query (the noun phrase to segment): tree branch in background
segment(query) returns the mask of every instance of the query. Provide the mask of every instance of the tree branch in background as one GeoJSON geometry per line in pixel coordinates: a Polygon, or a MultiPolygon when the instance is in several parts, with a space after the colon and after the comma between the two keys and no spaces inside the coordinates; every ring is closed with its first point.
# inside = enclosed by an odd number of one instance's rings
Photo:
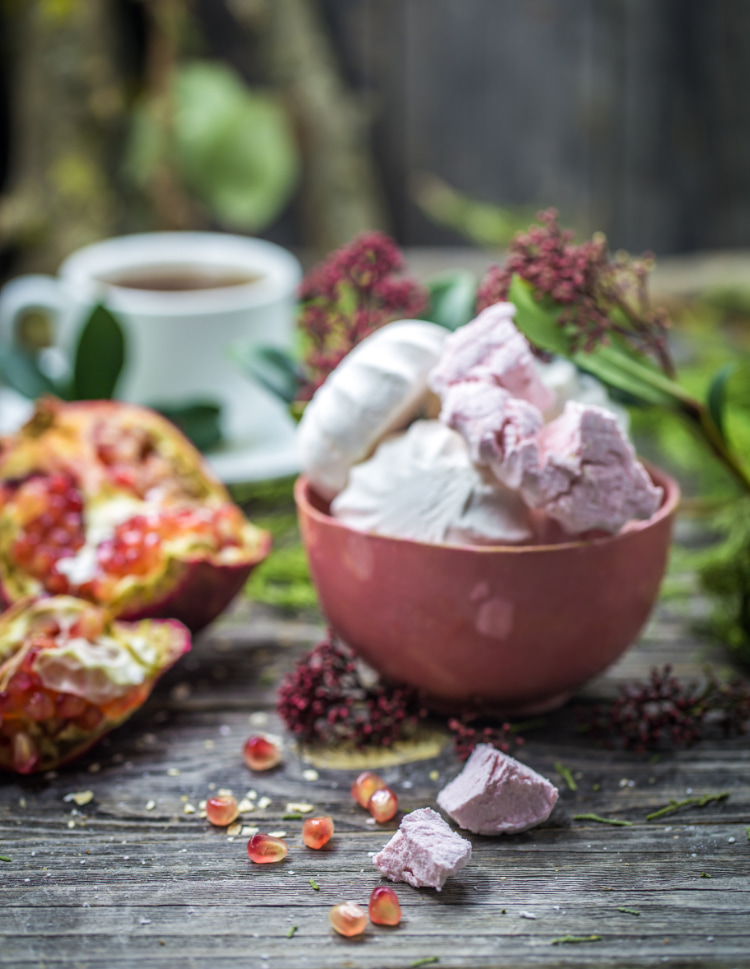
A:
{"type": "Polygon", "coordinates": [[[175,123],[175,98],[174,79],[178,61],[180,42],[187,14],[185,0],[142,0],[147,14],[148,30],[146,49],[146,82],[147,110],[151,111],[155,127],[164,143],[145,186],[159,229],[192,229],[203,220],[184,190],[176,168],[175,123]]]}
{"type": "Polygon", "coordinates": [[[385,207],[374,163],[369,150],[366,113],[346,86],[341,76],[332,46],[316,4],[309,0],[228,0],[228,5],[240,23],[253,33],[261,30],[267,51],[269,77],[285,96],[297,126],[304,158],[303,213],[306,241],[319,251],[327,251],[341,246],[363,231],[386,226],[385,207]]]}
{"type": "Polygon", "coordinates": [[[21,269],[53,270],[71,250],[113,233],[120,215],[120,202],[111,187],[111,172],[115,170],[120,156],[125,115],[122,80],[117,69],[118,32],[111,0],[76,0],[55,4],[38,0],[26,0],[7,9],[6,20],[15,54],[11,75],[12,153],[7,191],[0,200],[0,246],[19,248],[21,269]]]}

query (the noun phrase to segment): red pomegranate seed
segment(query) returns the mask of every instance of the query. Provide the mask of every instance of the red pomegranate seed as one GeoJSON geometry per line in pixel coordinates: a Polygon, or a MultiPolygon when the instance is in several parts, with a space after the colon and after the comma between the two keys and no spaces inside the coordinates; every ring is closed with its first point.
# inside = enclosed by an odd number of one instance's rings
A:
{"type": "Polygon", "coordinates": [[[237,818],[239,813],[238,804],[235,798],[231,795],[216,795],[208,799],[206,803],[206,813],[208,821],[215,826],[226,826],[230,824],[237,818]]]}
{"type": "Polygon", "coordinates": [[[53,700],[47,692],[35,691],[27,697],[24,705],[25,711],[33,720],[40,721],[48,720],[54,716],[55,710],[55,705],[53,700]]]}
{"type": "Polygon", "coordinates": [[[398,925],[401,919],[401,910],[397,895],[392,888],[385,886],[378,886],[373,889],[370,898],[368,908],[370,920],[375,924],[391,926],[398,925]]]}
{"type": "Polygon", "coordinates": [[[344,902],[333,906],[329,912],[329,919],[334,930],[339,934],[346,937],[352,937],[362,934],[365,930],[367,923],[367,915],[359,905],[353,902],[344,902]]]}
{"type": "Polygon", "coordinates": [[[258,833],[249,840],[247,846],[248,855],[251,861],[257,864],[263,864],[279,862],[285,858],[288,852],[287,843],[282,839],[271,835],[258,833]]]}
{"type": "Polygon", "coordinates": [[[398,800],[395,794],[390,788],[384,787],[373,792],[367,805],[368,809],[377,822],[381,823],[386,822],[393,818],[397,812],[398,808],[398,800]]]}
{"type": "Polygon", "coordinates": [[[334,826],[333,819],[329,816],[318,817],[306,819],[303,824],[302,833],[303,842],[308,847],[316,850],[322,848],[331,838],[334,832],[334,826]]]}
{"type": "Polygon", "coordinates": [[[57,698],[57,714],[60,718],[65,719],[75,718],[81,715],[87,706],[86,701],[80,697],[72,694],[60,694],[57,698]]]}
{"type": "Polygon", "coordinates": [[[353,783],[351,789],[351,793],[357,803],[366,808],[371,796],[375,791],[386,787],[385,782],[376,773],[369,771],[365,771],[358,776],[353,783]]]}
{"type": "Polygon", "coordinates": [[[281,750],[275,743],[260,735],[255,735],[248,738],[243,747],[243,754],[246,765],[253,771],[265,771],[277,766],[281,762],[282,756],[281,750]]]}
{"type": "Polygon", "coordinates": [[[84,712],[75,718],[76,725],[87,732],[95,729],[101,721],[103,716],[100,710],[95,706],[87,704],[84,712]]]}
{"type": "Polygon", "coordinates": [[[165,513],[155,526],[151,516],[140,515],[120,524],[115,530],[114,535],[100,546],[98,553],[98,560],[104,572],[117,576],[130,575],[146,575],[158,566],[162,557],[162,552],[159,544],[162,537],[166,537],[170,517],[165,513]]]}
{"type": "Polygon", "coordinates": [[[36,677],[21,671],[13,674],[7,685],[8,692],[12,695],[19,695],[27,693],[35,686],[36,677]]]}
{"type": "MultiPolygon", "coordinates": [[[[217,550],[226,546],[230,540],[226,533],[225,514],[222,509],[208,510],[201,508],[183,508],[164,510],[158,514],[138,515],[119,525],[111,538],[101,544],[98,551],[99,564],[106,573],[117,576],[132,575],[146,575],[158,567],[162,560],[163,554],[161,543],[181,534],[191,533],[193,537],[201,536],[207,544],[217,550]]],[[[235,525],[234,541],[242,526],[241,513],[235,525]]]]}
{"type": "Polygon", "coordinates": [[[47,591],[56,594],[69,592],[69,582],[55,570],[59,559],[73,554],[84,544],[83,509],[83,497],[74,479],[66,474],[54,474],[47,477],[37,476],[29,479],[19,487],[14,500],[22,526],[12,546],[13,557],[20,567],[41,581],[47,591]]]}
{"type": "Polygon", "coordinates": [[[69,580],[64,576],[56,572],[52,572],[45,581],[46,590],[53,595],[61,595],[67,593],[70,588],[69,580]]]}

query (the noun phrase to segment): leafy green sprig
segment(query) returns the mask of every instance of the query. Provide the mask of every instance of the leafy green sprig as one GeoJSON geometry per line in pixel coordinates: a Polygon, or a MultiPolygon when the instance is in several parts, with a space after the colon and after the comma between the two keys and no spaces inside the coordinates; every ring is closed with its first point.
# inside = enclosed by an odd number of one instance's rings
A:
{"type": "Polygon", "coordinates": [[[714,455],[720,460],[745,492],[750,493],[750,475],[730,446],[724,432],[724,413],[726,402],[726,386],[731,372],[725,367],[719,371],[712,382],[705,402],[689,394],[679,383],[662,372],[646,357],[635,350],[619,334],[611,334],[607,342],[598,344],[588,349],[579,348],[575,340],[559,322],[564,308],[549,297],[539,297],[533,286],[519,276],[514,276],[509,289],[509,298],[516,308],[515,323],[533,345],[543,351],[567,358],[578,367],[641,404],[655,406],[673,413],[688,422],[714,455]]]}
{"type": "MultiPolygon", "coordinates": [[[[0,380],[29,400],[51,395],[66,401],[113,399],[127,359],[127,343],[125,331],[117,317],[102,303],[95,305],[81,327],[69,372],[54,378],[42,366],[41,351],[44,347],[26,345],[20,340],[0,345],[0,380]]],[[[220,423],[221,406],[214,400],[193,400],[176,406],[155,402],[151,406],[173,422],[200,450],[206,451],[221,441],[220,423]]]]}

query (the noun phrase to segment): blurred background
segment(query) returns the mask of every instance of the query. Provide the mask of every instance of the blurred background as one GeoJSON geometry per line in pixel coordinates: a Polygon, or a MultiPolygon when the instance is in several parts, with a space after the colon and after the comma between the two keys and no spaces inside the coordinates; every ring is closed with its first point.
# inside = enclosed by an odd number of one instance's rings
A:
{"type": "MultiPolygon", "coordinates": [[[[0,0],[0,283],[22,272],[54,272],[64,257],[89,242],[124,233],[162,229],[214,229],[259,236],[295,250],[306,266],[366,229],[385,229],[406,249],[409,266],[422,280],[456,265],[472,270],[469,297],[495,255],[542,207],[555,206],[579,240],[603,230],[612,249],[651,250],[660,257],[653,285],[673,318],[672,349],[683,387],[698,399],[722,403],[726,435],[738,455],[750,454],[750,8],[749,0],[0,0]]],[[[678,475],[688,498],[682,507],[708,519],[738,494],[736,485],[685,424],[656,408],[631,409],[637,449],[678,475]]],[[[315,603],[297,533],[289,483],[238,493],[256,520],[275,534],[276,553],[251,579],[250,596],[294,609],[315,603]]],[[[729,602],[721,634],[750,650],[750,522],[745,502],[720,527],[730,540],[684,574],[703,568],[708,588],[729,602]]],[[[683,583],[678,547],[673,558],[677,593],[689,604],[695,578],[683,583]]],[[[38,381],[22,392],[36,397],[38,381]]]]}
{"type": "Polygon", "coordinates": [[[24,270],[54,270],[65,255],[88,241],[125,232],[157,228],[217,228],[257,234],[296,249],[322,253],[369,227],[385,228],[404,246],[500,245],[541,206],[557,205],[563,222],[584,233],[601,228],[614,246],[666,254],[750,246],[750,8],[745,0],[384,0],[0,0],[0,272],[3,278],[24,270]]]}

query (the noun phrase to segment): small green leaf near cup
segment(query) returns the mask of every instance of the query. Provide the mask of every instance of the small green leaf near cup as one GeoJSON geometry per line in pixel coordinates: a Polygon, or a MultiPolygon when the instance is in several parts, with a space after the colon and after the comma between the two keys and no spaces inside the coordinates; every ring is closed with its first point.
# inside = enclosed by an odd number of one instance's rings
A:
{"type": "Polygon", "coordinates": [[[80,333],[76,349],[70,393],[70,398],[77,400],[99,400],[112,398],[125,361],[125,337],[121,326],[115,317],[103,304],[94,307],[80,333]]]}
{"type": "Polygon", "coordinates": [[[475,315],[477,280],[473,273],[466,271],[456,271],[439,276],[428,283],[428,288],[430,300],[428,308],[422,318],[451,330],[455,330],[469,322],[475,315]]]}
{"type": "Polygon", "coordinates": [[[223,440],[220,426],[221,406],[215,401],[195,401],[182,405],[169,405],[153,404],[152,407],[177,426],[180,431],[202,452],[208,451],[217,446],[223,440]]]}

